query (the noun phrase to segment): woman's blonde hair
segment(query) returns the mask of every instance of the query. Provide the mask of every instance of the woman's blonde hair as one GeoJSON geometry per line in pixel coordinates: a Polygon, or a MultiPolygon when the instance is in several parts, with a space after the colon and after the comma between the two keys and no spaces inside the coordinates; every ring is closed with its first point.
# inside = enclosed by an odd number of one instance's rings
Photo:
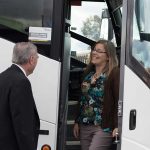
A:
{"type": "MultiPolygon", "coordinates": [[[[105,71],[105,72],[108,77],[113,68],[118,66],[118,61],[116,53],[116,49],[113,43],[112,42],[107,40],[102,39],[98,41],[97,41],[92,48],[93,50],[97,44],[101,44],[103,45],[106,52],[109,58],[109,60],[106,66],[105,71]]],[[[95,67],[91,62],[91,54],[90,57],[90,63],[88,64],[86,69],[85,70],[84,76],[88,74],[89,72],[94,71],[95,71],[95,67]]]]}

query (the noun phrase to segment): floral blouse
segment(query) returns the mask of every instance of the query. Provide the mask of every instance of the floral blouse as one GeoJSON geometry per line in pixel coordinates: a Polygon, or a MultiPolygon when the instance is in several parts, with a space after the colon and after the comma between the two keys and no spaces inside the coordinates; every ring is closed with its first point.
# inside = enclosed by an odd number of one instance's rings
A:
{"type": "Polygon", "coordinates": [[[92,72],[88,74],[84,79],[81,86],[82,93],[80,101],[80,114],[78,118],[77,117],[77,122],[79,122],[81,124],[87,124],[101,125],[102,118],[101,117],[102,110],[103,106],[104,86],[104,81],[106,80],[106,76],[105,74],[101,74],[99,78],[96,80],[94,84],[91,84],[91,80],[94,74],[94,72],[92,72]]]}

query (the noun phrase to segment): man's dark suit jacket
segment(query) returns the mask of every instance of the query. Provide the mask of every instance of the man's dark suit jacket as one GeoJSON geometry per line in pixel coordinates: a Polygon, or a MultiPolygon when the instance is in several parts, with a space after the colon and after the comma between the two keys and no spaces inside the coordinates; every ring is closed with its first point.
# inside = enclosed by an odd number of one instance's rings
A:
{"type": "Polygon", "coordinates": [[[28,79],[24,74],[20,68],[13,64],[12,66],[0,74],[0,150],[36,150],[37,146],[38,137],[38,133],[40,125],[39,118],[34,100],[32,93],[31,85],[29,80],[28,79]]]}

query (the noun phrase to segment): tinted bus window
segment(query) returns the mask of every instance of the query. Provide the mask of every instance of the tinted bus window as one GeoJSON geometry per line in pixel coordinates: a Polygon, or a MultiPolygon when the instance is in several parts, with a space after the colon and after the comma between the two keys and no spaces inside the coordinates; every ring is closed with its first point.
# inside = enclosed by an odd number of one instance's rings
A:
{"type": "MultiPolygon", "coordinates": [[[[106,3],[104,2],[91,2],[83,1],[81,4],[81,6],[72,6],[71,9],[71,30],[77,33],[90,39],[95,41],[99,40],[100,36],[101,35],[103,35],[103,38],[107,36],[108,32],[107,34],[106,32],[104,36],[102,32],[101,34],[101,28],[102,14],[103,9],[106,9],[107,7],[106,3]]],[[[107,24],[106,22],[106,26],[107,28],[107,24]]]]}
{"type": "Polygon", "coordinates": [[[40,27],[44,26],[45,27],[51,27],[52,25],[52,14],[53,4],[53,0],[38,0],[34,1],[32,0],[28,1],[24,0],[0,0],[0,25],[2,25],[9,28],[14,29],[21,32],[25,33],[26,29],[30,28],[29,27],[29,26],[40,27]]]}
{"type": "Polygon", "coordinates": [[[88,45],[82,42],[75,39],[71,38],[71,56],[79,61],[84,62],[82,63],[88,64],[89,62],[90,57],[91,47],[88,45]]]}
{"type": "Polygon", "coordinates": [[[146,71],[150,74],[150,31],[149,24],[150,26],[149,14],[150,6],[148,2],[150,1],[148,0],[136,0],[135,3],[135,10],[133,20],[133,41],[132,54],[133,56],[146,71]]]}

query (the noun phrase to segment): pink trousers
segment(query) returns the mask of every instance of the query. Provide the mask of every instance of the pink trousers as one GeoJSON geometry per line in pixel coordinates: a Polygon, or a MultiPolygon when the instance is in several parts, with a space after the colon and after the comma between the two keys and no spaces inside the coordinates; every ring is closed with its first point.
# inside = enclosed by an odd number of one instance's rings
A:
{"type": "Polygon", "coordinates": [[[84,150],[110,150],[110,149],[112,142],[112,138],[111,133],[107,132],[104,132],[101,128],[100,126],[90,125],[81,125],[80,128],[80,135],[81,149],[84,150]]]}

